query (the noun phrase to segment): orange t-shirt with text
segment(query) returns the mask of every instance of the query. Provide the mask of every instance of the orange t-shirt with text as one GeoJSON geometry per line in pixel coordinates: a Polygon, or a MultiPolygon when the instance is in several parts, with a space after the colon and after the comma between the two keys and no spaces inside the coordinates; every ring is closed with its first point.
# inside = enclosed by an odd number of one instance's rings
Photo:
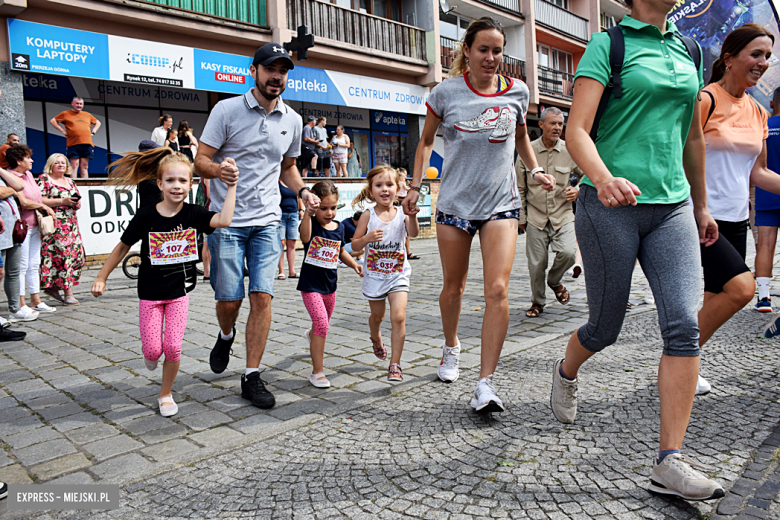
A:
{"type": "Polygon", "coordinates": [[[62,112],[55,117],[55,120],[66,128],[67,134],[67,141],[66,146],[69,147],[81,144],[86,144],[93,146],[91,125],[97,124],[97,119],[91,114],[85,111],[76,112],[72,110],[68,110],[62,112]]]}

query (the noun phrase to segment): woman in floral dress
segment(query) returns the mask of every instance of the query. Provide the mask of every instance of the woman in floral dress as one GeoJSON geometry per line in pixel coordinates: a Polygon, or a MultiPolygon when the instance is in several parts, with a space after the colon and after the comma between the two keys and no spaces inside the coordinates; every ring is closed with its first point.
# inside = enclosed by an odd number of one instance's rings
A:
{"type": "Polygon", "coordinates": [[[40,268],[41,284],[48,295],[66,304],[74,305],[79,303],[74,296],[72,289],[74,285],[78,285],[82,269],[85,263],[85,254],[78,226],[77,211],[80,207],[80,195],[75,184],[70,178],[70,164],[64,155],[57,153],[50,156],[38,181],[44,203],[55,210],[55,232],[41,238],[41,264],[40,268]],[[60,294],[60,290],[64,290],[64,296],[60,294]]]}

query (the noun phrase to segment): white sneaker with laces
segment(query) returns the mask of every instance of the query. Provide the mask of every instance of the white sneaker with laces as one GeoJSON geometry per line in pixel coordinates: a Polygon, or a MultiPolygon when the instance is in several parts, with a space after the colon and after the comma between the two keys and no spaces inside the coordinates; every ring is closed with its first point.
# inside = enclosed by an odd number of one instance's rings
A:
{"type": "Polygon", "coordinates": [[[455,123],[454,126],[457,130],[472,133],[478,132],[482,130],[495,129],[500,118],[501,110],[498,106],[488,108],[481,113],[481,114],[470,120],[455,123]]]}
{"type": "Polygon", "coordinates": [[[450,347],[445,344],[443,347],[443,352],[441,362],[437,369],[437,374],[440,380],[450,383],[455,382],[459,376],[459,356],[461,347],[459,341],[456,346],[450,347]]]}
{"type": "Polygon", "coordinates": [[[555,417],[558,421],[568,424],[574,423],[577,411],[577,401],[578,377],[573,380],[568,380],[561,376],[560,371],[564,358],[560,358],[555,363],[553,369],[553,382],[550,401],[552,410],[555,417]]]}
{"type": "Polygon", "coordinates": [[[48,306],[48,305],[43,302],[42,302],[33,308],[33,310],[44,313],[54,313],[56,312],[56,308],[48,306]]]}
{"type": "Polygon", "coordinates": [[[720,498],[725,495],[723,488],[715,481],[708,478],[694,468],[709,472],[714,470],[696,462],[688,456],[678,453],[666,456],[660,464],[654,460],[650,483],[647,489],[653,493],[678,496],[686,500],[699,501],[720,498]]]}
{"type": "Polygon", "coordinates": [[[645,287],[644,292],[644,301],[646,304],[653,305],[655,304],[655,301],[653,293],[651,288],[649,285],[645,287]]]}
{"type": "Polygon", "coordinates": [[[697,383],[695,395],[704,395],[708,394],[711,390],[711,386],[706,379],[699,375],[697,381],[697,383]]]}
{"type": "Polygon", "coordinates": [[[29,306],[25,305],[19,309],[16,313],[10,313],[8,319],[11,323],[20,322],[24,322],[33,321],[38,319],[39,313],[30,308],[29,306]]]}
{"type": "Polygon", "coordinates": [[[511,118],[511,113],[508,107],[502,107],[498,121],[493,131],[489,137],[489,142],[494,143],[498,143],[506,141],[509,136],[512,135],[512,131],[514,130],[511,118]]]}
{"type": "Polygon", "coordinates": [[[483,378],[478,381],[470,404],[475,411],[484,413],[503,412],[504,408],[503,404],[496,394],[493,382],[493,376],[492,374],[483,378]]]}

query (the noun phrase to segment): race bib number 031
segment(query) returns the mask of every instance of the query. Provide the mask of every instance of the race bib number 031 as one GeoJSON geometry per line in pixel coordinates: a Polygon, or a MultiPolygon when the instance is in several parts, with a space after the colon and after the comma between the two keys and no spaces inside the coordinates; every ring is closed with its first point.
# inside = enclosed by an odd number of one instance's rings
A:
{"type": "Polygon", "coordinates": [[[369,276],[376,278],[387,279],[395,277],[403,272],[405,253],[403,250],[399,251],[381,251],[369,249],[366,262],[367,271],[369,276]]]}
{"type": "Polygon", "coordinates": [[[305,263],[324,268],[333,269],[337,269],[340,250],[340,241],[328,239],[318,236],[314,236],[311,242],[305,259],[305,263]]]}
{"type": "Polygon", "coordinates": [[[189,230],[165,232],[149,232],[150,257],[152,265],[166,265],[197,261],[198,257],[196,237],[196,229],[187,229],[189,230]]]}

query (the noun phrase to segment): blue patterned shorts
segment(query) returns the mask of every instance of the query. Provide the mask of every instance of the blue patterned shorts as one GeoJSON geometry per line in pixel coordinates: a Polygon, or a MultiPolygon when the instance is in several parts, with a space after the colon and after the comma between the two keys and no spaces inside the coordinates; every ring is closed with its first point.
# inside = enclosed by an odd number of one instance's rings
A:
{"type": "Polygon", "coordinates": [[[435,222],[438,224],[450,225],[462,229],[474,237],[478,230],[485,222],[509,219],[515,219],[520,220],[520,209],[515,209],[497,213],[484,220],[471,220],[463,219],[455,215],[446,214],[436,209],[435,222]]]}

